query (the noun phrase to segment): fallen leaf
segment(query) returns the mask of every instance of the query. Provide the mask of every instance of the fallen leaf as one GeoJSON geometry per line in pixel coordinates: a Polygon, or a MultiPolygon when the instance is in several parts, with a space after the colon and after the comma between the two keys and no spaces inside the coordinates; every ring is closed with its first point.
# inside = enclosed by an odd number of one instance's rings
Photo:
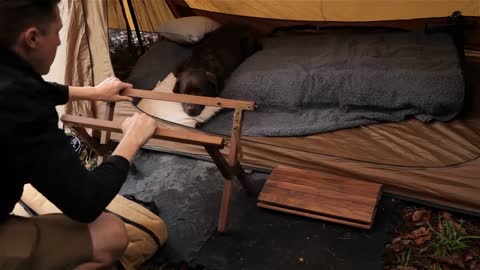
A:
{"type": "Polygon", "coordinates": [[[450,220],[452,218],[452,214],[449,212],[445,211],[441,211],[440,214],[442,217],[448,220],[450,220]]]}
{"type": "Polygon", "coordinates": [[[428,235],[428,236],[421,237],[414,240],[415,244],[417,245],[421,245],[425,243],[426,241],[430,240],[431,236],[432,235],[428,235]]]}
{"type": "Polygon", "coordinates": [[[425,223],[429,222],[431,215],[431,211],[426,209],[418,209],[420,210],[416,210],[412,215],[412,220],[416,226],[420,226],[425,225],[425,223]]]}
{"type": "Polygon", "coordinates": [[[402,217],[406,224],[410,223],[411,219],[412,216],[415,211],[415,209],[411,208],[406,208],[403,210],[403,214],[402,217]]]}
{"type": "Polygon", "coordinates": [[[456,256],[458,255],[448,257],[432,255],[428,255],[428,257],[440,263],[448,264],[449,265],[458,267],[462,269],[465,269],[465,266],[461,257],[462,256],[456,256]]]}
{"type": "Polygon", "coordinates": [[[391,243],[393,244],[398,242],[402,240],[402,236],[397,236],[399,237],[395,237],[394,240],[393,238],[391,243]]]}
{"type": "Polygon", "coordinates": [[[417,270],[417,268],[410,266],[399,266],[395,269],[400,270],[417,270]]]}
{"type": "Polygon", "coordinates": [[[412,240],[401,240],[387,246],[390,249],[395,252],[399,252],[405,249],[410,244],[412,240]]]}
{"type": "Polygon", "coordinates": [[[430,230],[425,227],[420,227],[422,228],[417,229],[406,235],[402,238],[405,239],[414,240],[414,241],[416,245],[420,245],[431,239],[432,234],[430,230]]]}

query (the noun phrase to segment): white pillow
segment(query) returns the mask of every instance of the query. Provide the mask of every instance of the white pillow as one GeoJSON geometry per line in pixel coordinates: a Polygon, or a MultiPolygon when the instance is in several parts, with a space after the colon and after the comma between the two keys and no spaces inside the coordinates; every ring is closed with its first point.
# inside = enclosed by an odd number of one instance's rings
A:
{"type": "Polygon", "coordinates": [[[159,26],[157,30],[161,36],[172,41],[183,44],[194,44],[200,42],[206,34],[215,30],[221,26],[221,24],[207,17],[199,16],[192,16],[190,17],[184,17],[172,20],[163,24],[159,26]]]}
{"type": "MultiPolygon", "coordinates": [[[[186,114],[183,110],[182,103],[148,99],[143,99],[137,104],[137,108],[146,113],[154,117],[176,123],[193,128],[205,122],[215,115],[219,111],[223,108],[220,107],[206,106],[199,116],[192,117],[186,114]]],[[[152,91],[164,93],[173,93],[172,91],[176,82],[176,78],[172,72],[162,81],[157,83],[157,86],[152,91]]]]}

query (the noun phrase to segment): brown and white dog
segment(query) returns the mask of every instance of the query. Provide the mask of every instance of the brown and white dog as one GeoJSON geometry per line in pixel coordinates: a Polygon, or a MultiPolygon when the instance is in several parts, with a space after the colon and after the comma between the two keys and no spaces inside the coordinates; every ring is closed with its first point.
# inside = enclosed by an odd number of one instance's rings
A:
{"type": "MultiPolygon", "coordinates": [[[[202,42],[193,49],[190,57],[176,69],[175,73],[177,80],[176,84],[173,90],[174,93],[203,96],[212,97],[218,97],[223,88],[224,82],[231,73],[249,56],[254,53],[259,46],[253,34],[247,27],[238,25],[225,25],[206,35],[202,42]]],[[[198,116],[205,107],[202,105],[183,103],[182,105],[185,112],[190,116],[198,116]]]]}

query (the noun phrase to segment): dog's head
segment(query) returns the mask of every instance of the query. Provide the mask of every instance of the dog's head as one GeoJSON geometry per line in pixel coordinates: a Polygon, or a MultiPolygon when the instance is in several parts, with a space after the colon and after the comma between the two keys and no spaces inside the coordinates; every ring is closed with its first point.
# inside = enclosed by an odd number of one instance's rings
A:
{"type": "MultiPolygon", "coordinates": [[[[218,84],[216,75],[212,73],[206,71],[200,70],[189,70],[177,74],[177,80],[175,86],[173,90],[174,93],[192,95],[201,96],[214,97],[218,96],[218,84]]],[[[197,116],[201,113],[204,108],[204,105],[199,105],[186,103],[182,103],[183,109],[189,116],[197,116]]]]}

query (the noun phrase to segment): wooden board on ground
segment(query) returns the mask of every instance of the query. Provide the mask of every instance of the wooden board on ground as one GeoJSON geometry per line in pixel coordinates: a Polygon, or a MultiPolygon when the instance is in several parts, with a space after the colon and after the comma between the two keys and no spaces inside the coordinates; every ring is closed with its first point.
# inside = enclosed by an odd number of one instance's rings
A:
{"type": "Polygon", "coordinates": [[[281,165],[275,168],[269,176],[259,196],[257,206],[289,213],[343,224],[361,228],[370,229],[372,226],[377,204],[381,194],[382,188],[381,184],[342,177],[318,171],[300,169],[281,165]]]}

